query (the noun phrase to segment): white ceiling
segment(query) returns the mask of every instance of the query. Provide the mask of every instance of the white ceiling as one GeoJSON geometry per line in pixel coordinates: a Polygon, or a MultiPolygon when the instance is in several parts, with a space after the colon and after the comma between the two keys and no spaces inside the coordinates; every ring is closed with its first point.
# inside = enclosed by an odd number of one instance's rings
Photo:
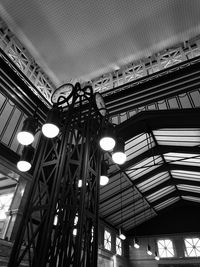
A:
{"type": "Polygon", "coordinates": [[[43,68],[57,86],[67,81],[78,79],[81,82],[89,80],[101,75],[107,72],[119,69],[124,65],[137,59],[149,56],[166,48],[199,35],[199,31],[200,21],[199,17],[200,11],[200,0],[194,0],[100,0],[19,0],[1,0],[0,9],[0,15],[15,34],[35,58],[36,62],[43,68]]]}

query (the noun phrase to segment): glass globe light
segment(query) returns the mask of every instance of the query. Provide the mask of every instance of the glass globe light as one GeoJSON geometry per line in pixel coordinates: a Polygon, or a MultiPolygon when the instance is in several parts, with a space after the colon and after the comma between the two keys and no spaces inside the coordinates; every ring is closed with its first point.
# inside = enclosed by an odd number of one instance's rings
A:
{"type": "Polygon", "coordinates": [[[17,164],[17,168],[22,172],[27,172],[29,169],[30,171],[31,165],[28,161],[22,160],[20,160],[17,164]]]}
{"type": "Polygon", "coordinates": [[[102,186],[106,185],[109,181],[109,178],[105,175],[101,175],[100,178],[100,185],[102,186]]]}
{"type": "Polygon", "coordinates": [[[45,123],[42,127],[42,131],[44,135],[48,138],[52,138],[56,137],[59,133],[59,129],[58,126],[52,123],[45,123]]]}

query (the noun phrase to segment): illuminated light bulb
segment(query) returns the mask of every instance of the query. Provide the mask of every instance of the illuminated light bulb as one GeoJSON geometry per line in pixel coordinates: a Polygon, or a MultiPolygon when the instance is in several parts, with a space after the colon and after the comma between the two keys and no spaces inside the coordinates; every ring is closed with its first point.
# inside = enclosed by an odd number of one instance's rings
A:
{"type": "Polygon", "coordinates": [[[115,142],[114,138],[110,137],[105,137],[101,138],[100,142],[100,146],[103,150],[107,151],[111,151],[114,147],[115,146],[115,142]]]}
{"type": "Polygon", "coordinates": [[[55,227],[57,225],[58,221],[58,215],[55,215],[54,219],[54,223],[53,223],[55,227]]]}
{"type": "Polygon", "coordinates": [[[160,260],[159,255],[158,257],[157,252],[155,252],[155,260],[158,260],[156,261],[160,260]]]}
{"type": "Polygon", "coordinates": [[[148,245],[147,250],[147,254],[151,256],[152,255],[152,251],[151,250],[150,245],[148,245]]]}
{"type": "Polygon", "coordinates": [[[27,131],[22,131],[17,134],[17,139],[20,144],[25,145],[30,145],[34,140],[34,135],[31,133],[27,131]]]}
{"type": "Polygon", "coordinates": [[[140,247],[139,243],[137,238],[134,238],[134,247],[137,249],[141,248],[140,247]]]}
{"type": "Polygon", "coordinates": [[[42,131],[44,135],[48,138],[52,138],[56,137],[59,133],[59,129],[58,126],[52,123],[45,123],[42,127],[42,131]]]}
{"type": "Polygon", "coordinates": [[[22,129],[17,135],[17,139],[19,143],[26,146],[31,144],[34,140],[34,136],[38,126],[38,122],[36,118],[32,117],[29,117],[24,120],[22,129]]]}
{"type": "Polygon", "coordinates": [[[101,175],[100,178],[100,185],[102,186],[106,185],[109,181],[109,178],[107,176],[101,175]]]}
{"type": "Polygon", "coordinates": [[[59,127],[60,115],[60,111],[58,107],[56,106],[55,106],[50,110],[49,110],[45,124],[42,127],[42,131],[44,135],[48,138],[52,138],[56,137],[59,133],[59,127]]]}
{"type": "Polygon", "coordinates": [[[22,160],[20,160],[19,162],[18,160],[17,167],[21,172],[27,172],[29,169],[30,171],[31,165],[28,161],[22,160]]]}
{"type": "Polygon", "coordinates": [[[119,236],[120,239],[125,240],[126,238],[126,236],[125,235],[121,233],[119,236]]]}
{"type": "Polygon", "coordinates": [[[82,187],[82,180],[78,180],[78,188],[82,187]]]}
{"type": "Polygon", "coordinates": [[[152,252],[148,250],[147,253],[147,254],[151,256],[152,254],[152,252]]]}
{"type": "Polygon", "coordinates": [[[77,228],[74,228],[73,231],[73,235],[76,236],[77,234],[77,228]]]}
{"type": "MultiPolygon", "coordinates": [[[[83,184],[82,180],[78,180],[78,188],[81,188],[83,184]]],[[[86,182],[86,186],[88,186],[88,182],[86,182]]]]}
{"type": "Polygon", "coordinates": [[[103,129],[101,136],[100,143],[99,141],[100,146],[103,150],[108,151],[112,150],[115,146],[115,131],[113,125],[110,123],[109,123],[105,126],[107,127],[103,129]]]}
{"type": "Polygon", "coordinates": [[[125,144],[122,138],[118,138],[117,141],[116,145],[113,151],[112,158],[115,163],[120,165],[124,163],[126,160],[126,155],[124,151],[125,144]]]}
{"type": "Polygon", "coordinates": [[[25,146],[23,149],[22,154],[20,158],[20,159],[17,164],[17,168],[22,172],[26,172],[26,171],[30,170],[31,166],[32,166],[31,164],[34,154],[34,149],[30,144],[29,146],[25,146]]]}
{"type": "Polygon", "coordinates": [[[125,240],[126,238],[127,237],[123,234],[122,233],[122,229],[120,227],[119,232],[119,237],[121,240],[125,240]]]}
{"type": "Polygon", "coordinates": [[[120,165],[125,163],[126,159],[126,154],[122,152],[115,152],[114,154],[113,152],[112,158],[114,162],[115,163],[120,165]]]}
{"type": "Polygon", "coordinates": [[[140,248],[139,244],[135,243],[134,246],[137,250],[138,249],[140,248]]]}

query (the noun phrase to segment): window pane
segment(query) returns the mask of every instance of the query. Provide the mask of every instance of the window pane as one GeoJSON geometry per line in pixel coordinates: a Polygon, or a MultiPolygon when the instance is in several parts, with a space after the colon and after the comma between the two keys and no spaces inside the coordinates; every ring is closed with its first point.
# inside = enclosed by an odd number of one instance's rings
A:
{"type": "Polygon", "coordinates": [[[168,239],[164,239],[166,240],[158,240],[157,243],[158,247],[159,255],[161,258],[168,257],[174,257],[174,250],[172,241],[168,239]]]}
{"type": "Polygon", "coordinates": [[[10,194],[6,194],[0,195],[0,220],[2,220],[6,219],[6,213],[9,209],[13,196],[13,193],[8,193],[10,194]]]}
{"type": "Polygon", "coordinates": [[[121,255],[122,255],[122,242],[120,238],[118,237],[116,237],[116,254],[121,255]]]}
{"type": "Polygon", "coordinates": [[[104,248],[110,251],[111,251],[111,233],[109,231],[105,230],[104,233],[104,248]]]}
{"type": "Polygon", "coordinates": [[[198,238],[187,238],[183,241],[185,242],[185,246],[186,250],[185,255],[187,257],[196,257],[200,256],[200,239],[198,238]]]}

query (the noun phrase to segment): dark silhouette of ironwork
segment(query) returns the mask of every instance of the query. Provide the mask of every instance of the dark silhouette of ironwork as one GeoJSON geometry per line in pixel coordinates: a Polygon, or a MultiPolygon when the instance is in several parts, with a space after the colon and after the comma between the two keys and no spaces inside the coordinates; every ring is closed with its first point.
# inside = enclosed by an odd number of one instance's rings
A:
{"type": "Polygon", "coordinates": [[[27,261],[30,267],[42,267],[46,266],[51,267],[62,267],[66,266],[77,267],[93,267],[97,266],[98,239],[98,211],[99,189],[99,182],[101,159],[101,154],[98,143],[98,137],[102,127],[103,120],[96,108],[93,91],[91,86],[85,86],[82,90],[78,82],[74,87],[72,92],[68,97],[59,97],[57,106],[62,109],[61,113],[61,130],[59,136],[52,139],[48,139],[42,136],[35,157],[33,179],[23,216],[13,247],[8,266],[10,267],[19,266],[22,261],[27,261]]]}

